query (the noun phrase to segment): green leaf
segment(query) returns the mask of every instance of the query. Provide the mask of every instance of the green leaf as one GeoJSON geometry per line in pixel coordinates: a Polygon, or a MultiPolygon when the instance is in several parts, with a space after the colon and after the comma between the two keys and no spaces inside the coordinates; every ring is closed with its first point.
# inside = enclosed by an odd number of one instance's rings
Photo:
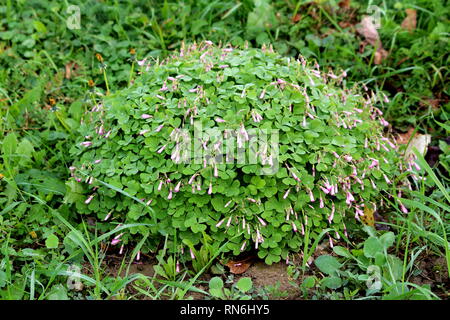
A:
{"type": "Polygon", "coordinates": [[[340,288],[342,285],[342,279],[336,276],[329,276],[331,277],[327,277],[322,280],[322,284],[326,287],[333,290],[340,288]]]}
{"type": "Polygon", "coordinates": [[[341,246],[334,246],[333,251],[335,253],[340,256],[342,256],[348,258],[352,258],[352,256],[348,249],[341,246]]]}
{"type": "Polygon", "coordinates": [[[302,287],[309,289],[314,287],[316,280],[314,276],[309,276],[305,278],[302,283],[302,287]]]}
{"type": "Polygon", "coordinates": [[[329,275],[336,274],[339,270],[342,265],[339,262],[335,257],[328,255],[322,255],[315,259],[315,264],[319,269],[320,271],[329,275]]]}
{"type": "Polygon", "coordinates": [[[387,232],[381,236],[379,240],[383,245],[384,249],[388,250],[387,249],[392,246],[395,240],[395,236],[393,232],[387,232]]]}
{"type": "Polygon", "coordinates": [[[53,286],[48,295],[46,298],[48,300],[69,300],[69,298],[67,294],[67,290],[62,284],[58,284],[53,286]]]}
{"type": "Polygon", "coordinates": [[[45,244],[47,248],[52,249],[57,248],[59,244],[59,240],[57,236],[53,234],[50,234],[47,238],[45,242],[45,244]]]}
{"type": "Polygon", "coordinates": [[[251,278],[247,277],[246,277],[239,279],[239,280],[236,285],[236,286],[240,291],[244,293],[249,291],[252,287],[252,282],[251,278]]]}
{"type": "Polygon", "coordinates": [[[217,297],[219,298],[223,296],[223,280],[219,277],[213,277],[209,282],[209,292],[210,292],[212,296],[217,297]]]}
{"type": "Polygon", "coordinates": [[[374,237],[369,237],[364,243],[364,255],[369,258],[374,258],[377,253],[383,253],[384,249],[384,247],[380,240],[374,237]]]}

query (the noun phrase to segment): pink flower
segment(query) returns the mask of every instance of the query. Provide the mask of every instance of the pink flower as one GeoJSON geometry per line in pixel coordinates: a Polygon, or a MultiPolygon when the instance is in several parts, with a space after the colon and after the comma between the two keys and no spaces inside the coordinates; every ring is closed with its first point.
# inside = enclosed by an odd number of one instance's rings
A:
{"type": "Polygon", "coordinates": [[[163,124],[159,126],[155,129],[155,133],[156,132],[162,131],[161,130],[164,126],[164,124],[163,124]]]}
{"type": "Polygon", "coordinates": [[[291,189],[288,189],[285,193],[283,197],[283,199],[286,199],[288,196],[291,189]]]}
{"type": "Polygon", "coordinates": [[[147,59],[146,58],[142,60],[138,60],[137,62],[139,66],[144,66],[145,63],[147,59]]]}
{"type": "Polygon", "coordinates": [[[225,123],[226,121],[221,118],[217,117],[215,119],[216,122],[221,123],[225,123]]]}
{"type": "Polygon", "coordinates": [[[210,183],[209,185],[208,194],[212,194],[212,184],[210,183]]]}
{"type": "Polygon", "coordinates": [[[296,180],[297,182],[301,182],[301,181],[295,173],[291,171],[291,173],[295,181],[296,180]]]}
{"type": "Polygon", "coordinates": [[[407,208],[399,201],[400,205],[401,211],[406,214],[409,212],[407,208]]]}
{"type": "Polygon", "coordinates": [[[309,190],[310,201],[313,202],[315,201],[314,196],[311,190],[309,190]]]}
{"type": "Polygon", "coordinates": [[[265,221],[261,218],[257,216],[257,218],[261,224],[262,226],[266,226],[267,225],[265,221]]]}
{"type": "Polygon", "coordinates": [[[180,271],[180,264],[178,260],[176,263],[176,273],[179,273],[180,271]]]}
{"type": "Polygon", "coordinates": [[[111,242],[112,245],[118,245],[116,244],[120,243],[121,240],[119,239],[113,239],[111,242]]]}
{"type": "Polygon", "coordinates": [[[218,177],[218,171],[217,166],[214,166],[214,177],[218,177]]]}
{"type": "Polygon", "coordinates": [[[157,152],[159,154],[163,152],[167,145],[164,145],[164,146],[160,148],[157,152]]]}
{"type": "Polygon", "coordinates": [[[139,261],[140,259],[141,253],[139,250],[137,253],[136,260],[139,261]]]}
{"type": "Polygon", "coordinates": [[[375,159],[372,159],[372,161],[368,168],[371,169],[379,165],[379,161],[375,159]]]}
{"type": "Polygon", "coordinates": [[[293,230],[295,232],[299,231],[298,230],[296,224],[294,222],[290,223],[292,224],[293,230]]]}
{"type": "Polygon", "coordinates": [[[190,247],[190,255],[192,260],[194,260],[196,258],[194,253],[192,249],[190,247]]]}
{"type": "Polygon", "coordinates": [[[384,126],[388,126],[389,124],[384,118],[380,118],[380,123],[384,126]]]}
{"type": "Polygon", "coordinates": [[[391,182],[386,175],[386,174],[383,173],[383,176],[387,184],[391,184],[391,182]]]}
{"type": "Polygon", "coordinates": [[[140,131],[139,134],[139,135],[143,135],[151,130],[148,129],[144,129],[140,131]]]}
{"type": "Polygon", "coordinates": [[[328,219],[328,221],[331,225],[332,219],[333,221],[335,210],[335,206],[333,202],[332,206],[332,210],[330,215],[328,219]]]}
{"type": "Polygon", "coordinates": [[[152,116],[148,114],[142,114],[141,117],[143,119],[147,119],[152,118],[152,116]]]}
{"type": "Polygon", "coordinates": [[[85,202],[85,204],[89,204],[94,197],[94,194],[93,194],[89,196],[85,202]]]}
{"type": "Polygon", "coordinates": [[[103,160],[99,159],[97,160],[95,160],[94,163],[97,164],[101,162],[103,160]]]}
{"type": "Polygon", "coordinates": [[[110,217],[112,213],[113,212],[109,212],[106,217],[105,217],[103,221],[107,221],[110,217]]]}
{"type": "Polygon", "coordinates": [[[227,202],[224,207],[226,208],[227,207],[231,204],[232,200],[231,200],[227,202]]]}
{"type": "Polygon", "coordinates": [[[223,219],[217,223],[216,226],[217,228],[221,226],[223,223],[225,219],[223,219]]]}
{"type": "Polygon", "coordinates": [[[240,249],[241,252],[244,251],[244,250],[246,246],[246,241],[244,241],[240,249]]]}
{"type": "Polygon", "coordinates": [[[231,225],[232,219],[231,215],[227,222],[226,226],[227,228],[231,225]]]}
{"type": "Polygon", "coordinates": [[[120,248],[119,254],[122,255],[123,253],[124,247],[123,243],[120,248]]]}
{"type": "Polygon", "coordinates": [[[116,240],[121,238],[124,234],[125,233],[121,233],[114,238],[116,240]]]}
{"type": "Polygon", "coordinates": [[[92,144],[92,142],[90,141],[86,141],[79,144],[86,147],[93,145],[92,144]]]}
{"type": "Polygon", "coordinates": [[[351,202],[355,201],[355,200],[351,193],[347,191],[346,194],[346,202],[349,206],[351,203],[351,202]]]}
{"type": "Polygon", "coordinates": [[[174,192],[179,192],[181,185],[181,181],[179,181],[176,186],[174,190],[174,192]]]}
{"type": "Polygon", "coordinates": [[[259,97],[261,99],[263,99],[265,95],[266,89],[264,88],[259,97]]]}
{"type": "Polygon", "coordinates": [[[334,247],[333,240],[331,237],[331,236],[328,235],[329,239],[330,248],[333,248],[334,247]]]}
{"type": "Polygon", "coordinates": [[[168,198],[166,199],[171,200],[173,196],[173,195],[172,191],[170,188],[168,198]]]}

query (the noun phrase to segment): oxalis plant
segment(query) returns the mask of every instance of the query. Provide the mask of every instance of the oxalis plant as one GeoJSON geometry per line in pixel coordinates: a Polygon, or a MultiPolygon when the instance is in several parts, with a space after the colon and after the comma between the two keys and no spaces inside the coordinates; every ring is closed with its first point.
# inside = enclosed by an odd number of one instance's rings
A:
{"type": "Polygon", "coordinates": [[[261,49],[222,47],[206,42],[182,47],[178,53],[163,61],[138,61],[140,75],[130,87],[107,96],[85,113],[80,130],[80,138],[70,151],[78,159],[70,168],[68,201],[75,203],[78,214],[95,215],[107,230],[125,224],[142,223],[114,236],[111,242],[121,253],[127,244],[136,243],[145,235],[149,238],[139,250],[145,252],[154,251],[167,235],[169,240],[168,249],[176,253],[182,262],[195,259],[205,238],[213,250],[221,249],[234,255],[254,249],[270,264],[287,258],[289,253],[300,251],[306,231],[314,239],[325,230],[331,244],[342,236],[347,236],[346,222],[359,220],[367,207],[375,210],[380,194],[392,188],[402,170],[395,139],[384,135],[388,125],[377,106],[378,97],[354,89],[341,88],[346,73],[321,72],[317,64],[310,64],[301,57],[297,59],[281,57],[268,46],[261,49]]]}

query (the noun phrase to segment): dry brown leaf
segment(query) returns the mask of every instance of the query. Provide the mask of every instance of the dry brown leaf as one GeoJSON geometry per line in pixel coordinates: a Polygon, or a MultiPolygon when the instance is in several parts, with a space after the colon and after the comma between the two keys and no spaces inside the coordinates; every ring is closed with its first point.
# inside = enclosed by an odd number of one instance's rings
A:
{"type": "Polygon", "coordinates": [[[292,17],[292,22],[295,23],[296,23],[301,20],[301,18],[300,14],[297,13],[296,15],[292,17]]]}
{"type": "Polygon", "coordinates": [[[78,70],[79,66],[77,63],[73,62],[70,62],[65,65],[65,77],[66,79],[70,79],[72,76],[76,76],[76,71],[78,70]],[[73,72],[72,74],[72,70],[73,68],[73,72]]]}
{"type": "Polygon", "coordinates": [[[398,144],[407,144],[410,139],[413,132],[414,132],[414,128],[410,127],[406,133],[398,134],[396,140],[398,144]]]}
{"type": "Polygon", "coordinates": [[[338,24],[340,27],[344,29],[345,28],[352,27],[353,25],[353,24],[347,21],[340,21],[338,24]]]}
{"type": "Polygon", "coordinates": [[[357,32],[364,36],[367,42],[375,47],[381,47],[381,41],[380,41],[378,32],[373,22],[373,18],[370,16],[364,16],[361,22],[356,26],[357,32]]]}
{"type": "Polygon", "coordinates": [[[403,21],[400,27],[410,32],[414,31],[416,29],[417,19],[417,13],[415,9],[406,9],[405,11],[407,15],[405,19],[403,21]]]}
{"type": "Polygon", "coordinates": [[[381,64],[384,59],[388,56],[388,52],[384,49],[381,48],[376,51],[374,57],[374,64],[378,65],[381,64]]]}
{"type": "Polygon", "coordinates": [[[350,7],[351,0],[341,0],[338,4],[340,8],[345,9],[349,9],[350,7]]]}
{"type": "Polygon", "coordinates": [[[373,21],[373,17],[369,16],[364,16],[362,20],[356,27],[357,32],[363,36],[367,42],[376,48],[376,52],[374,58],[374,64],[380,64],[388,55],[388,51],[384,50],[376,27],[373,21]]]}
{"type": "Polygon", "coordinates": [[[236,274],[241,274],[248,270],[248,269],[251,265],[251,260],[249,259],[245,259],[247,260],[237,261],[230,261],[225,265],[228,267],[229,267],[231,273],[236,274]]]}

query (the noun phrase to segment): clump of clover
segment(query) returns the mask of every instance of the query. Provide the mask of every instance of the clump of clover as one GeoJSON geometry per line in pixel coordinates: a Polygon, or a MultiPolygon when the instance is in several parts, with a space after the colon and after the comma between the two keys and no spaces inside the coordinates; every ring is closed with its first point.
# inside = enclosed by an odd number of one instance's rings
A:
{"type": "Polygon", "coordinates": [[[383,129],[388,125],[375,105],[378,101],[375,95],[364,95],[355,89],[339,88],[346,74],[321,73],[317,64],[311,66],[303,59],[282,58],[270,48],[248,49],[215,46],[208,41],[182,48],[175,56],[154,65],[141,60],[141,75],[132,86],[105,98],[86,113],[80,130],[83,138],[70,150],[78,159],[71,168],[70,195],[79,213],[96,215],[106,226],[143,223],[124,230],[113,238],[111,243],[117,247],[140,240],[139,234],[147,236],[149,240],[143,250],[154,250],[165,236],[176,244],[175,249],[194,259],[196,251],[205,241],[235,255],[256,248],[260,257],[270,264],[287,258],[289,252],[300,251],[306,232],[312,239],[328,228],[327,235],[331,244],[343,235],[347,236],[346,221],[359,220],[366,208],[375,208],[381,192],[387,191],[400,172],[395,140],[384,136],[383,129]],[[253,154],[253,161],[237,158],[241,151],[253,154]],[[273,134],[265,140],[260,137],[267,132],[273,134]],[[261,143],[252,145],[255,134],[261,143]]]}

